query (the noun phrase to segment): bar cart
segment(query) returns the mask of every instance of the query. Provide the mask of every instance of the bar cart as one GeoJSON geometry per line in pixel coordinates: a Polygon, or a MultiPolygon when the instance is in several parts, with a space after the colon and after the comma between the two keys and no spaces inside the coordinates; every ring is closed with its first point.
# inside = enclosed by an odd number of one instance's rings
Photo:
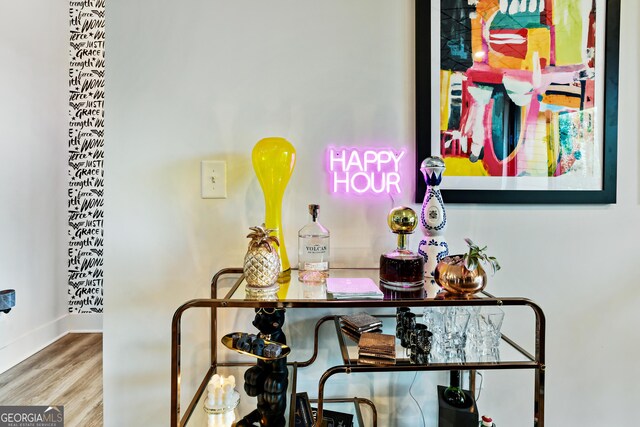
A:
{"type": "MultiPolygon", "coordinates": [[[[217,359],[221,339],[218,335],[218,321],[219,311],[229,308],[242,309],[279,309],[324,308],[340,314],[340,309],[361,308],[389,309],[389,318],[400,307],[499,306],[505,307],[518,306],[531,309],[535,316],[535,347],[533,355],[502,333],[501,348],[508,349],[511,355],[494,362],[479,362],[471,360],[453,365],[448,363],[413,364],[406,359],[398,359],[396,364],[385,366],[359,365],[357,352],[340,330],[339,315],[328,315],[317,320],[313,337],[313,353],[307,361],[287,361],[288,378],[286,423],[292,427],[296,408],[296,385],[300,370],[316,362],[318,354],[319,329],[326,321],[335,324],[336,334],[336,347],[342,355],[342,365],[328,366],[318,381],[317,400],[317,414],[320,421],[326,405],[349,405],[354,415],[354,425],[364,426],[361,408],[367,407],[372,415],[373,425],[377,426],[375,396],[325,399],[325,387],[330,378],[338,374],[415,371],[486,370],[533,370],[534,379],[532,423],[534,427],[544,427],[545,345],[545,317],[541,307],[526,298],[498,298],[484,291],[473,298],[420,298],[398,298],[379,300],[338,300],[327,298],[326,293],[309,295],[303,291],[303,287],[297,280],[297,272],[293,271],[291,281],[277,299],[269,300],[259,300],[247,298],[242,268],[227,268],[216,273],[211,282],[211,299],[195,299],[182,304],[174,314],[172,324],[171,363],[171,427],[186,427],[206,425],[206,421],[202,421],[202,405],[206,396],[208,382],[215,373],[233,374],[241,379],[244,371],[253,363],[235,362],[222,362],[217,359]],[[181,321],[186,311],[205,308],[211,311],[210,366],[186,409],[180,408],[181,388],[181,321]],[[218,297],[219,279],[234,279],[232,287],[222,298],[218,297]]],[[[378,269],[331,269],[331,277],[368,277],[378,281],[378,269]]]]}

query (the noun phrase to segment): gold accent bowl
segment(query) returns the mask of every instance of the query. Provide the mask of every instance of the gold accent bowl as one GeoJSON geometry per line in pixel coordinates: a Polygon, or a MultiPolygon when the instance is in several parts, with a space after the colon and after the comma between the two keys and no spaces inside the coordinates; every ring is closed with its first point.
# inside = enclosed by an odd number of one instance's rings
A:
{"type": "Polygon", "coordinates": [[[487,274],[479,264],[475,270],[471,271],[466,268],[462,262],[458,264],[453,264],[454,260],[463,255],[454,255],[446,257],[438,263],[434,272],[434,280],[449,293],[460,295],[468,297],[483,290],[486,286],[487,282],[487,274]]]}
{"type": "Polygon", "coordinates": [[[233,334],[238,334],[242,332],[234,332],[226,335],[222,337],[221,341],[223,345],[229,349],[237,352],[241,354],[247,355],[264,361],[272,361],[286,357],[291,351],[291,348],[284,344],[277,342],[264,339],[265,345],[270,344],[275,344],[281,348],[281,354],[276,357],[271,357],[261,356],[233,347],[233,334]]]}

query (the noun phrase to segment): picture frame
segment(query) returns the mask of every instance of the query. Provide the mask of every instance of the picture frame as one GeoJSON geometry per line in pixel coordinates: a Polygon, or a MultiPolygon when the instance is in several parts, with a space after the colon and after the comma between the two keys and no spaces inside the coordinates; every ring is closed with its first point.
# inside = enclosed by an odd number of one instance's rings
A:
{"type": "Polygon", "coordinates": [[[313,414],[308,395],[306,392],[301,392],[296,394],[295,398],[296,406],[294,417],[294,426],[305,427],[309,427],[313,426],[314,422],[313,414]]]}
{"type": "MultiPolygon", "coordinates": [[[[341,412],[324,409],[323,412],[323,419],[321,423],[321,427],[353,427],[353,415],[341,412]]],[[[313,407],[312,408],[314,420],[317,420],[317,409],[313,407]]]]}
{"type": "Polygon", "coordinates": [[[440,187],[445,203],[534,204],[611,204],[616,202],[618,93],[620,0],[595,0],[595,9],[577,8],[576,4],[591,5],[592,1],[510,0],[469,2],[465,0],[415,0],[416,184],[415,202],[423,202],[426,186],[420,167],[423,160],[431,156],[442,156],[447,166],[440,187]]]}

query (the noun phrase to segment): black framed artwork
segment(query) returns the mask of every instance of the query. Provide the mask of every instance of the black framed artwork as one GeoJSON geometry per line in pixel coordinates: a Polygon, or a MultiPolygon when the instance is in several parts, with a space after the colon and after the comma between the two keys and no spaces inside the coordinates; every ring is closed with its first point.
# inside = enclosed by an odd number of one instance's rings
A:
{"type": "Polygon", "coordinates": [[[442,156],[446,167],[440,188],[446,203],[597,204],[616,203],[619,41],[620,0],[416,0],[416,202],[422,202],[426,186],[419,169],[422,161],[429,156],[442,156]]]}

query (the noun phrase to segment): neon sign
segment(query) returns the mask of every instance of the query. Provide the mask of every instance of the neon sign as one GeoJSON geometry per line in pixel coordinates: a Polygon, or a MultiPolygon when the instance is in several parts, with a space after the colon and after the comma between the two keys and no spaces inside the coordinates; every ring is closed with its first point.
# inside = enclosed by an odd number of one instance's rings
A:
{"type": "Polygon", "coordinates": [[[327,167],[330,180],[330,188],[332,193],[355,194],[397,194],[401,193],[399,168],[401,160],[405,153],[404,149],[398,151],[387,148],[329,147],[327,151],[328,159],[327,167]]]}

